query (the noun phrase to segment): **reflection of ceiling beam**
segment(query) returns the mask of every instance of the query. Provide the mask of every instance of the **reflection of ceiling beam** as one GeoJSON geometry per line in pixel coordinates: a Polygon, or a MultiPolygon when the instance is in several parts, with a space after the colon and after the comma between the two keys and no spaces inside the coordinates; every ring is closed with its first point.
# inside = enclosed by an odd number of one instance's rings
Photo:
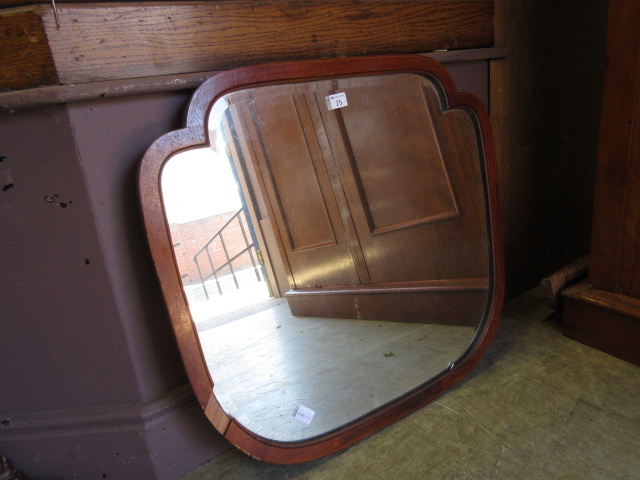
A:
{"type": "Polygon", "coordinates": [[[353,0],[330,2],[315,0],[304,2],[255,2],[248,0],[225,0],[214,2],[184,2],[157,4],[112,3],[108,4],[57,3],[59,29],[51,4],[0,10],[0,51],[9,52],[0,58],[0,89],[17,89],[57,83],[66,84],[206,71],[274,60],[350,56],[381,53],[406,53],[488,46],[493,45],[493,0],[442,1],[426,0],[399,0],[363,3],[353,0]],[[27,75],[21,73],[32,58],[38,58],[36,68],[27,75]],[[17,54],[28,47],[31,53],[28,58],[17,54]]]}

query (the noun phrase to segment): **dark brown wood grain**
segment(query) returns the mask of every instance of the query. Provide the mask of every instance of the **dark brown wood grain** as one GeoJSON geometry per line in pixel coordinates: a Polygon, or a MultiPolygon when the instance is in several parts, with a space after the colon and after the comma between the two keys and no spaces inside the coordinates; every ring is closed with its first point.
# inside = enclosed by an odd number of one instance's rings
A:
{"type": "MultiPolygon", "coordinates": [[[[156,92],[168,92],[178,90],[189,90],[199,87],[205,80],[220,72],[214,71],[187,74],[158,76],[141,78],[105,81],[73,85],[60,85],[0,93],[0,109],[20,109],[55,104],[138,95],[156,92]]],[[[484,60],[501,59],[507,56],[509,51],[509,47],[494,47],[453,51],[432,52],[420,54],[446,64],[450,62],[470,62],[476,60],[484,60]]]]}
{"type": "Polygon", "coordinates": [[[640,299],[596,288],[587,281],[584,281],[576,285],[568,288],[563,291],[563,295],[567,298],[585,303],[603,310],[613,312],[640,319],[640,299]]]}
{"type": "Polygon", "coordinates": [[[587,281],[562,291],[565,301],[562,330],[564,335],[568,337],[608,353],[631,363],[640,365],[640,299],[610,292],[593,287],[587,281]]]}
{"type": "Polygon", "coordinates": [[[476,327],[482,318],[487,300],[488,283],[484,289],[421,291],[417,289],[405,290],[392,286],[385,288],[351,288],[351,293],[337,290],[330,292],[319,290],[308,292],[292,291],[293,295],[286,295],[292,315],[310,317],[359,319],[375,321],[393,321],[397,322],[476,327]]]}
{"type": "Polygon", "coordinates": [[[419,56],[375,56],[358,58],[284,63],[243,68],[222,73],[205,82],[194,95],[187,116],[185,129],[161,137],[148,150],[141,165],[139,185],[144,221],[153,257],[186,369],[199,402],[211,420],[235,446],[252,456],[264,461],[286,464],[308,461],[340,450],[408,414],[449,389],[470,372],[487,348],[495,332],[504,297],[502,243],[498,208],[497,183],[494,149],[487,113],[479,100],[473,96],[457,92],[452,80],[445,69],[436,62],[419,56]],[[476,127],[483,140],[480,144],[481,156],[484,160],[482,172],[487,206],[486,214],[489,244],[490,283],[488,287],[488,305],[474,342],[463,356],[448,370],[369,415],[329,433],[308,441],[287,443],[272,441],[246,431],[240,424],[228,417],[211,395],[213,385],[200,352],[195,329],[181,285],[176,262],[172,252],[167,222],[163,211],[159,185],[160,170],[172,153],[190,146],[206,145],[205,121],[211,105],[217,98],[240,88],[287,82],[341,78],[356,74],[380,74],[398,71],[418,72],[436,80],[447,95],[449,110],[464,109],[475,118],[476,127]]]}
{"type": "MultiPolygon", "coordinates": [[[[17,7],[23,6],[38,5],[51,5],[51,0],[0,0],[0,8],[17,7]]],[[[105,0],[64,0],[64,2],[59,1],[55,4],[77,3],[92,4],[106,3],[105,0]]],[[[117,3],[140,3],[135,0],[121,0],[117,3]]],[[[175,3],[182,2],[188,2],[193,0],[170,0],[175,3]]]]}
{"type": "Polygon", "coordinates": [[[541,280],[540,286],[546,298],[546,302],[551,308],[556,309],[560,306],[560,302],[562,297],[562,290],[573,283],[586,276],[589,262],[589,257],[587,255],[555,272],[541,280]]]}
{"type": "Polygon", "coordinates": [[[563,332],[567,336],[633,363],[640,364],[640,257],[640,122],[638,118],[640,110],[640,32],[637,27],[640,17],[640,4],[633,0],[611,0],[609,10],[605,76],[603,88],[591,248],[587,282],[562,292],[568,301],[565,306],[563,332]]]}
{"type": "Polygon", "coordinates": [[[59,29],[50,7],[44,7],[43,19],[60,80],[64,84],[212,70],[262,62],[289,59],[338,57],[380,53],[415,53],[443,49],[458,49],[493,45],[493,0],[443,1],[439,0],[363,2],[353,0],[290,2],[239,0],[210,2],[115,4],[58,4],[59,29]]]}
{"type": "Polygon", "coordinates": [[[44,30],[41,17],[37,9],[29,9],[22,11],[0,12],[0,65],[0,92],[8,90],[30,88],[45,85],[55,84],[58,80],[52,56],[44,30]]]}
{"type": "Polygon", "coordinates": [[[511,54],[507,60],[491,62],[490,110],[497,150],[505,244],[506,272],[508,296],[514,297],[536,286],[541,279],[588,253],[591,230],[594,173],[595,169],[608,1],[595,0],[537,0],[532,2],[509,0],[495,0],[495,45],[509,45],[511,54]]]}
{"type": "Polygon", "coordinates": [[[640,209],[640,121],[637,116],[640,111],[640,30],[636,27],[640,22],[640,6],[632,0],[612,0],[609,19],[610,25],[607,42],[607,64],[603,88],[602,109],[595,194],[593,225],[589,273],[589,279],[596,287],[609,291],[640,297],[640,209]]]}

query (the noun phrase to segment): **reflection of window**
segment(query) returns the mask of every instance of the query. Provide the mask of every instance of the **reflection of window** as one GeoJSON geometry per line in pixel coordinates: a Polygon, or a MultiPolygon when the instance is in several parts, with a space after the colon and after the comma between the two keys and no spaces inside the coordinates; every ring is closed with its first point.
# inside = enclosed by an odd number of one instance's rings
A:
{"type": "Polygon", "coordinates": [[[170,224],[181,224],[227,212],[238,210],[242,205],[238,191],[238,187],[227,157],[207,148],[201,148],[182,152],[174,156],[165,166],[162,184],[162,190],[167,217],[170,224]]]}

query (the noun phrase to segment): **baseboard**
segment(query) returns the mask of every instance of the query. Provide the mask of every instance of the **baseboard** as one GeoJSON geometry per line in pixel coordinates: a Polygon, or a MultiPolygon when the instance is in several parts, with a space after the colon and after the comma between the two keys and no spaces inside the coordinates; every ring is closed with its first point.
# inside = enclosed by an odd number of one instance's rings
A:
{"type": "Polygon", "coordinates": [[[372,320],[377,321],[395,321],[465,326],[476,326],[482,317],[489,294],[489,278],[467,278],[428,281],[312,288],[289,290],[285,295],[293,315],[302,316],[372,320]]]}
{"type": "Polygon", "coordinates": [[[21,471],[33,479],[98,478],[171,479],[207,461],[230,447],[208,422],[188,385],[184,385],[150,402],[139,404],[110,405],[98,407],[1,415],[0,446],[21,471]]]}
{"type": "Polygon", "coordinates": [[[597,289],[585,282],[564,290],[563,328],[563,335],[636,365],[640,365],[640,299],[597,289]]]}

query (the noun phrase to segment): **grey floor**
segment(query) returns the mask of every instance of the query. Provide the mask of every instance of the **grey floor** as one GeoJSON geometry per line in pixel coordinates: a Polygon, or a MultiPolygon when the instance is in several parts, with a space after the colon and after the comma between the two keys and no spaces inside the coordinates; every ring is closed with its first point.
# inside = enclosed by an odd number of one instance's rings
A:
{"type": "Polygon", "coordinates": [[[494,343],[476,369],[464,381],[443,397],[348,449],[333,456],[303,465],[279,466],[260,463],[233,449],[183,476],[182,480],[221,479],[462,479],[541,479],[576,480],[599,479],[640,479],[640,368],[565,338],[561,335],[559,322],[542,302],[538,291],[534,290],[505,306],[504,312],[494,343]]]}
{"type": "Polygon", "coordinates": [[[199,331],[200,342],[214,383],[214,394],[226,412],[251,431],[269,439],[281,441],[299,441],[326,433],[360,417],[413,389],[445,370],[463,354],[474,336],[475,328],[463,326],[292,316],[285,298],[272,298],[264,301],[262,309],[244,317],[209,329],[199,331]],[[306,424],[293,417],[300,405],[309,409],[314,413],[311,423],[306,424]]]}

